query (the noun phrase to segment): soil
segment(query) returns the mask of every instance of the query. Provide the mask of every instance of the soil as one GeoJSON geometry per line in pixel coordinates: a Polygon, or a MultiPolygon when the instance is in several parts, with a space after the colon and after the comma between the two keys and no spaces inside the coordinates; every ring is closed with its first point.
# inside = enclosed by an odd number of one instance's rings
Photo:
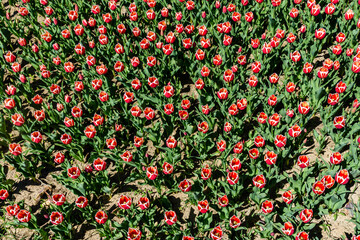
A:
{"type": "MultiPolygon", "coordinates": [[[[13,168],[6,163],[1,162],[2,165],[8,166],[9,170],[7,174],[7,179],[11,179],[15,181],[14,186],[14,194],[15,202],[23,201],[25,205],[32,209],[39,209],[39,204],[50,204],[50,200],[45,200],[54,194],[61,193],[65,194],[68,202],[74,202],[76,198],[74,194],[55,180],[51,175],[60,174],[61,168],[56,169],[55,171],[41,178],[41,183],[37,183],[26,179],[13,168]]],[[[348,207],[340,210],[341,214],[337,214],[336,219],[334,215],[325,216],[323,219],[326,227],[323,228],[321,239],[327,240],[334,239],[346,239],[346,235],[352,233],[355,225],[349,221],[352,216],[352,205],[358,202],[360,194],[360,189],[353,187],[354,193],[350,195],[349,200],[348,207]]],[[[180,217],[180,221],[186,221],[197,215],[198,211],[197,207],[186,203],[187,195],[181,192],[171,195],[172,202],[182,213],[180,217]]],[[[8,235],[3,239],[30,239],[33,232],[27,229],[9,229],[8,235]]],[[[133,191],[126,190],[123,192],[117,192],[104,207],[109,210],[114,208],[121,194],[125,194],[133,198],[134,203],[138,200],[138,195],[133,191]]],[[[76,228],[77,232],[75,236],[82,236],[75,239],[87,239],[91,240],[100,239],[98,232],[94,229],[85,230],[80,226],[76,228]]],[[[315,150],[318,146],[318,142],[314,142],[306,151],[311,163],[315,162],[319,157],[315,150]]],[[[149,191],[156,192],[155,189],[147,185],[141,185],[137,181],[126,187],[129,189],[137,189],[143,191],[149,191]]],[[[329,140],[328,144],[321,155],[322,159],[329,159],[334,143],[329,140]]],[[[155,151],[154,146],[149,145],[149,153],[154,155],[155,151]]],[[[322,127],[322,123],[315,127],[315,131],[322,127]]],[[[114,174],[114,170],[111,170],[110,175],[114,174]]],[[[255,240],[262,239],[257,237],[255,240]]],[[[116,220],[121,221],[121,219],[114,219],[116,220]]],[[[224,239],[228,239],[225,235],[224,239]]]]}

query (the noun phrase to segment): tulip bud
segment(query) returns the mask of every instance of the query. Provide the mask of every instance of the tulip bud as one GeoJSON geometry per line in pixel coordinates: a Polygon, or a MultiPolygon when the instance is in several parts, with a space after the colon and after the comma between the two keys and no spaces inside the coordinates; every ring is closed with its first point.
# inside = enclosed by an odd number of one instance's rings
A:
{"type": "Polygon", "coordinates": [[[39,49],[37,45],[35,43],[32,47],[33,52],[38,53],[39,49]]]}
{"type": "Polygon", "coordinates": [[[90,48],[94,48],[95,46],[95,42],[93,41],[89,41],[89,46],[90,48]]]}
{"type": "MultiPolygon", "coordinates": [[[[359,107],[360,103],[356,98],[353,102],[353,108],[355,109],[359,107]]],[[[360,142],[359,141],[359,143],[360,143],[360,142]]]]}
{"type": "Polygon", "coordinates": [[[218,10],[220,7],[220,2],[218,1],[216,1],[215,6],[218,10]]]}
{"type": "Polygon", "coordinates": [[[90,173],[94,170],[93,169],[91,165],[89,165],[85,167],[85,172],[90,173]]]}
{"type": "Polygon", "coordinates": [[[264,32],[261,37],[263,41],[266,37],[266,33],[264,32]]]}
{"type": "Polygon", "coordinates": [[[206,16],[206,12],[204,12],[206,11],[202,12],[202,18],[204,18],[205,20],[206,16]]]}
{"type": "Polygon", "coordinates": [[[304,25],[303,24],[300,28],[300,32],[303,33],[307,32],[306,31],[306,26],[304,25]]]}
{"type": "Polygon", "coordinates": [[[26,83],[27,79],[26,78],[22,73],[19,78],[22,83],[26,83]]]}
{"type": "Polygon", "coordinates": [[[54,50],[57,50],[55,51],[59,50],[59,44],[58,43],[54,43],[53,46],[54,50]]]}
{"type": "Polygon", "coordinates": [[[64,109],[64,108],[63,104],[59,103],[57,103],[57,111],[60,112],[64,109]]]}
{"type": "Polygon", "coordinates": [[[71,96],[67,95],[65,95],[65,102],[69,103],[72,99],[71,96]]]}

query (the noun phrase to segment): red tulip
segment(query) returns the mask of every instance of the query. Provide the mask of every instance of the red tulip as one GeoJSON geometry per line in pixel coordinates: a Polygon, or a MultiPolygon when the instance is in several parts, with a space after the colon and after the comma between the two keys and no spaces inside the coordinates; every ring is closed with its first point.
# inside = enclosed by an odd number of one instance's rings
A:
{"type": "Polygon", "coordinates": [[[293,196],[290,190],[287,191],[282,194],[282,198],[285,203],[290,204],[292,202],[293,198],[293,196]]]}
{"type": "Polygon", "coordinates": [[[218,142],[216,142],[217,147],[218,151],[222,152],[225,151],[226,147],[226,141],[225,140],[221,140],[218,142]]]}
{"type": "Polygon", "coordinates": [[[130,228],[128,229],[127,238],[129,240],[140,240],[141,238],[142,233],[141,232],[140,230],[134,228],[130,228]]]}
{"type": "Polygon", "coordinates": [[[355,73],[359,73],[360,71],[360,61],[354,61],[352,64],[351,70],[355,73]]]}
{"type": "Polygon", "coordinates": [[[69,177],[75,179],[77,179],[80,175],[81,173],[79,168],[77,167],[72,167],[68,169],[67,172],[69,177]]]}
{"type": "Polygon", "coordinates": [[[267,103],[269,104],[267,105],[274,106],[277,104],[277,97],[275,95],[271,95],[268,99],[267,103]]]}
{"type": "MultiPolygon", "coordinates": [[[[34,112],[34,116],[36,120],[41,122],[42,121],[45,119],[45,114],[44,110],[39,110],[34,112]]],[[[17,120],[19,121],[19,117],[17,120]]]]}
{"type": "Polygon", "coordinates": [[[40,143],[42,140],[42,136],[40,132],[38,131],[31,133],[31,140],[35,143],[40,143]]]}
{"type": "Polygon", "coordinates": [[[138,204],[141,209],[144,210],[148,209],[150,205],[150,201],[149,200],[147,197],[141,197],[139,200],[138,204]]]}
{"type": "Polygon", "coordinates": [[[229,114],[234,116],[238,114],[238,112],[239,112],[236,104],[232,104],[229,108],[228,110],[229,114]]]}
{"type": "Polygon", "coordinates": [[[258,117],[257,120],[258,122],[262,124],[266,123],[266,121],[268,117],[267,116],[264,112],[261,112],[258,117]]]}
{"type": "Polygon", "coordinates": [[[277,160],[277,156],[278,156],[277,154],[271,151],[267,151],[264,157],[265,162],[269,165],[271,165],[275,164],[277,160]]]}
{"type": "Polygon", "coordinates": [[[334,125],[337,129],[341,129],[341,128],[345,127],[345,118],[342,116],[336,116],[334,119],[333,123],[334,125]]]}
{"type": "Polygon", "coordinates": [[[20,210],[17,215],[16,215],[19,221],[25,223],[29,222],[31,219],[31,213],[29,211],[25,210],[20,210]]]}
{"type": "Polygon", "coordinates": [[[222,207],[226,207],[228,205],[229,201],[227,196],[226,195],[222,195],[224,196],[218,198],[219,205],[222,207]]]}
{"type": "Polygon", "coordinates": [[[64,162],[65,158],[64,154],[61,153],[61,152],[57,152],[59,153],[56,153],[54,160],[55,163],[60,164],[64,162]]]}
{"type": "Polygon", "coordinates": [[[199,201],[198,204],[198,210],[202,213],[206,213],[209,209],[209,204],[207,200],[203,200],[205,201],[199,201]]]}
{"type": "Polygon", "coordinates": [[[227,180],[230,185],[233,185],[237,183],[239,179],[239,176],[237,172],[229,172],[227,176],[227,180]]]}
{"type": "Polygon", "coordinates": [[[325,186],[323,182],[319,181],[318,181],[314,183],[313,187],[313,191],[315,194],[322,195],[320,194],[324,193],[325,189],[325,186]]]}
{"type": "Polygon", "coordinates": [[[254,186],[255,186],[261,189],[262,188],[265,186],[266,182],[266,180],[264,176],[262,175],[258,175],[256,176],[252,179],[254,186]]]}
{"type": "Polygon", "coordinates": [[[7,210],[8,215],[12,216],[16,216],[20,210],[20,206],[17,204],[13,204],[15,205],[10,205],[6,207],[6,212],[7,210]]]}
{"type": "Polygon", "coordinates": [[[50,216],[50,221],[53,225],[57,225],[62,223],[64,219],[63,215],[59,212],[52,212],[52,214],[50,216]]]}
{"type": "Polygon", "coordinates": [[[228,97],[228,90],[225,88],[221,88],[217,93],[218,98],[221,100],[226,100],[228,97]]]}
{"type": "Polygon", "coordinates": [[[274,142],[275,145],[280,148],[285,146],[287,141],[287,138],[285,136],[281,135],[276,135],[274,142]]]}
{"type": "Polygon", "coordinates": [[[299,216],[301,220],[305,223],[307,223],[311,221],[313,214],[313,210],[311,209],[305,209],[301,211],[299,216]]]}
{"type": "Polygon", "coordinates": [[[148,107],[144,109],[145,118],[148,120],[150,120],[154,118],[155,116],[155,112],[152,108],[148,107]]]}
{"type": "Polygon", "coordinates": [[[256,148],[252,148],[254,149],[250,149],[249,152],[249,157],[253,159],[257,159],[259,157],[260,153],[258,149],[256,148]]]}
{"type": "Polygon", "coordinates": [[[162,166],[163,170],[163,173],[167,175],[172,173],[173,171],[173,167],[170,163],[164,162],[162,166]]]}
{"type": "Polygon", "coordinates": [[[291,53],[290,54],[290,59],[294,62],[296,62],[300,61],[301,57],[301,55],[299,51],[295,51],[291,53]]]}
{"type": "Polygon", "coordinates": [[[169,85],[166,85],[164,88],[163,92],[165,96],[165,97],[169,98],[173,96],[174,94],[174,90],[173,86],[169,85]]]}
{"type": "Polygon", "coordinates": [[[108,138],[110,139],[106,139],[106,142],[107,148],[112,149],[116,149],[114,148],[118,145],[117,144],[116,138],[108,138]]]}
{"type": "Polygon", "coordinates": [[[14,155],[14,156],[18,156],[19,155],[22,153],[22,149],[20,145],[21,144],[11,143],[13,144],[9,144],[9,149],[10,153],[14,155]]]}
{"type": "Polygon", "coordinates": [[[131,162],[133,157],[133,156],[129,151],[125,151],[121,156],[122,160],[123,160],[127,162],[131,162]]]}
{"type": "Polygon", "coordinates": [[[201,178],[204,180],[206,180],[210,178],[211,177],[211,173],[212,173],[211,169],[207,164],[203,169],[202,167],[201,174],[201,178]]]}
{"type": "Polygon", "coordinates": [[[297,163],[300,168],[305,168],[309,166],[309,158],[305,155],[300,155],[298,158],[297,163]]]}
{"type": "Polygon", "coordinates": [[[241,220],[237,217],[234,215],[230,218],[229,223],[230,227],[236,229],[234,228],[238,228],[241,224],[241,220]]]}
{"type": "Polygon", "coordinates": [[[261,211],[262,209],[263,213],[267,214],[272,212],[274,207],[272,202],[267,200],[263,202],[261,206],[261,211]]]}
{"type": "Polygon", "coordinates": [[[277,113],[275,113],[269,117],[268,120],[269,124],[272,126],[277,126],[280,121],[280,115],[277,113]]]}
{"type": "Polygon", "coordinates": [[[335,180],[330,176],[332,175],[325,175],[321,180],[321,181],[325,186],[328,189],[332,188],[335,183],[335,180]]]}
{"type": "Polygon", "coordinates": [[[236,143],[236,144],[233,149],[233,152],[237,154],[240,154],[243,150],[243,142],[240,142],[236,143]]]}
{"type": "Polygon", "coordinates": [[[305,101],[306,102],[301,102],[298,107],[298,110],[300,114],[307,114],[309,112],[310,108],[309,103],[305,101]]]}
{"type": "Polygon", "coordinates": [[[119,200],[118,203],[119,208],[124,210],[132,208],[131,207],[132,202],[131,198],[125,195],[121,195],[119,200]]]}
{"type": "Polygon", "coordinates": [[[336,173],[335,180],[338,183],[343,185],[347,183],[348,183],[349,179],[350,181],[349,172],[345,169],[344,169],[340,170],[340,171],[336,173]]]}
{"type": "Polygon", "coordinates": [[[191,181],[189,181],[186,179],[184,180],[181,182],[180,181],[179,187],[181,191],[186,192],[190,191],[192,186],[190,182],[191,181]]]}
{"type": "Polygon", "coordinates": [[[329,15],[332,15],[335,11],[336,8],[334,4],[333,3],[329,3],[325,8],[325,13],[329,15]]]}
{"type": "Polygon", "coordinates": [[[317,39],[321,39],[320,40],[324,38],[326,34],[326,30],[323,28],[318,28],[320,29],[316,29],[315,32],[315,36],[317,39]]]}
{"type": "Polygon", "coordinates": [[[230,163],[230,166],[231,170],[235,171],[239,171],[241,168],[241,163],[239,159],[237,158],[233,158],[230,163]]]}
{"type": "Polygon", "coordinates": [[[299,136],[300,135],[302,131],[300,127],[299,126],[295,124],[295,125],[291,127],[288,131],[288,132],[290,136],[295,138],[299,136]]]}
{"type": "Polygon", "coordinates": [[[180,118],[183,120],[184,120],[188,119],[189,115],[189,113],[185,110],[180,110],[179,113],[180,118]]]}
{"type": "Polygon", "coordinates": [[[106,162],[103,160],[99,158],[98,158],[94,160],[93,165],[95,169],[95,170],[100,171],[102,171],[106,169],[106,162]]]}
{"type": "Polygon", "coordinates": [[[165,211],[164,217],[165,221],[168,225],[172,225],[176,223],[177,221],[177,216],[175,212],[173,211],[167,211],[166,213],[165,211]]]}
{"type": "Polygon", "coordinates": [[[303,70],[304,73],[306,74],[310,73],[313,69],[313,65],[310,63],[306,62],[304,65],[303,70]]]}
{"type": "Polygon", "coordinates": [[[256,147],[260,148],[264,146],[265,145],[265,141],[263,137],[261,136],[256,136],[254,140],[254,142],[256,146],[256,147]]]}
{"type": "Polygon", "coordinates": [[[85,197],[83,196],[79,196],[81,197],[78,197],[75,203],[77,207],[81,208],[85,208],[88,204],[88,199],[85,197]]]}
{"type": "Polygon", "coordinates": [[[9,196],[9,194],[7,190],[5,189],[1,189],[0,192],[0,199],[3,200],[7,199],[9,196]]]}
{"type": "Polygon", "coordinates": [[[350,9],[349,9],[345,12],[345,16],[344,14],[346,20],[350,20],[353,19],[354,15],[354,11],[350,9]]]}
{"type": "Polygon", "coordinates": [[[309,234],[305,232],[301,232],[299,233],[298,233],[295,239],[296,240],[309,240],[309,234]]]}
{"type": "Polygon", "coordinates": [[[158,172],[157,167],[148,167],[146,171],[146,173],[147,177],[151,180],[155,180],[157,178],[158,174],[158,172]]]}
{"type": "Polygon", "coordinates": [[[239,110],[243,110],[246,109],[247,105],[247,100],[248,99],[244,98],[240,100],[237,100],[237,106],[239,110]]]}
{"type": "Polygon", "coordinates": [[[144,138],[142,137],[140,137],[134,136],[134,143],[135,147],[139,148],[140,147],[142,146],[144,142],[144,138]]]}
{"type": "Polygon", "coordinates": [[[86,136],[86,137],[90,138],[94,138],[96,134],[97,130],[96,132],[95,126],[91,125],[90,125],[86,127],[84,131],[84,132],[86,136]]]}
{"type": "Polygon", "coordinates": [[[287,235],[289,236],[293,234],[295,229],[294,228],[291,222],[286,222],[284,225],[283,229],[282,227],[282,232],[287,235]]]}
{"type": "Polygon", "coordinates": [[[341,163],[343,161],[343,157],[342,156],[339,152],[334,152],[336,153],[332,153],[330,157],[330,161],[331,163],[336,165],[341,163]]]}
{"type": "Polygon", "coordinates": [[[260,72],[261,68],[261,63],[257,61],[253,63],[252,63],[251,67],[253,72],[256,73],[260,72]]]}
{"type": "Polygon", "coordinates": [[[170,136],[166,141],[166,143],[167,147],[171,148],[175,148],[177,145],[177,140],[172,136],[170,136]]]}
{"type": "Polygon", "coordinates": [[[106,220],[107,222],[108,216],[105,212],[100,210],[100,211],[97,212],[95,216],[95,219],[98,224],[105,224],[106,220]]]}
{"type": "Polygon", "coordinates": [[[220,226],[218,226],[214,228],[210,233],[210,237],[214,240],[221,240],[223,236],[223,232],[220,226]]]}

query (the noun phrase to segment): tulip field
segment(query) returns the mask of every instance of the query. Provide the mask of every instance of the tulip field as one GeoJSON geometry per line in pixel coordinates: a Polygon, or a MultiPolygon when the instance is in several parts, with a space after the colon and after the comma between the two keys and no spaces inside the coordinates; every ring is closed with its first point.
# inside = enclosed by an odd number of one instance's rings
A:
{"type": "Polygon", "coordinates": [[[360,1],[329,0],[79,0],[1,0],[0,12],[0,239],[62,240],[85,239],[238,240],[280,239],[285,240],[329,239],[360,240],[360,104],[360,1]]]}

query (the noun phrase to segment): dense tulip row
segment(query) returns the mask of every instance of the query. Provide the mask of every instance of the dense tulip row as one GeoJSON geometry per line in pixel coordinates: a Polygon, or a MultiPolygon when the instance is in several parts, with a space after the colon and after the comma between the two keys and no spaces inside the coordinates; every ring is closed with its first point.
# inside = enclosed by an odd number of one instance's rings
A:
{"type": "MultiPolygon", "coordinates": [[[[321,239],[321,219],[326,215],[337,215],[347,202],[360,175],[359,98],[360,46],[358,42],[360,27],[360,2],[301,0],[210,1],[172,0],[117,1],[71,1],[23,0],[4,4],[0,10],[0,49],[4,52],[0,58],[1,95],[0,142],[7,149],[4,154],[5,166],[0,168],[0,195],[5,225],[11,228],[28,227],[32,233],[31,239],[79,239],[78,229],[96,228],[100,236],[106,239],[210,239],[214,240],[227,239],[321,239]],[[29,206],[17,200],[13,180],[6,179],[6,169],[11,164],[18,173],[36,183],[61,185],[66,192],[48,194],[39,206],[29,206]],[[75,196],[75,201],[68,201],[69,196],[75,196]]],[[[352,220],[357,226],[351,234],[353,240],[360,239],[360,224],[358,211],[352,220]]]]}

